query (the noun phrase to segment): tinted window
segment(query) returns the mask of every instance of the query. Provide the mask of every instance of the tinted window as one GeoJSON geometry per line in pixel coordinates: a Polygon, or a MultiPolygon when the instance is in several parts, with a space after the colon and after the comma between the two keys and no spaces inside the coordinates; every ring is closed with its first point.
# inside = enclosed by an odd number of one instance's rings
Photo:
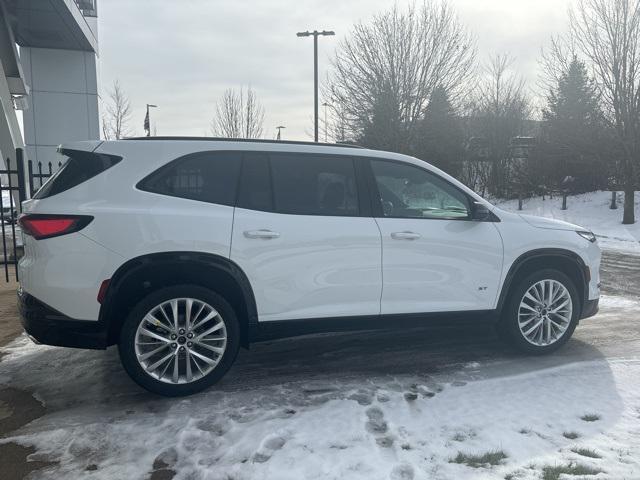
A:
{"type": "Polygon", "coordinates": [[[237,206],[242,208],[265,211],[273,211],[273,200],[271,186],[271,180],[268,156],[264,153],[258,153],[248,152],[244,154],[240,185],[239,189],[237,206]]]}
{"type": "Polygon", "coordinates": [[[352,158],[347,157],[298,154],[276,154],[271,156],[271,167],[275,204],[275,210],[280,213],[339,216],[353,216],[358,214],[358,206],[354,167],[352,158]]]}
{"type": "Polygon", "coordinates": [[[416,218],[467,218],[469,214],[469,204],[466,195],[448,182],[425,170],[412,165],[386,161],[371,160],[371,164],[382,203],[383,215],[389,217],[416,218]]]}
{"type": "Polygon", "coordinates": [[[225,205],[234,205],[241,163],[241,152],[208,152],[190,155],[174,161],[158,170],[139,183],[139,188],[146,191],[183,198],[225,205]]]}
{"type": "Polygon", "coordinates": [[[121,157],[91,152],[63,150],[62,152],[65,158],[61,167],[36,193],[32,198],[39,199],[46,198],[57,194],[72,188],[94,177],[121,161],[121,157]]]}

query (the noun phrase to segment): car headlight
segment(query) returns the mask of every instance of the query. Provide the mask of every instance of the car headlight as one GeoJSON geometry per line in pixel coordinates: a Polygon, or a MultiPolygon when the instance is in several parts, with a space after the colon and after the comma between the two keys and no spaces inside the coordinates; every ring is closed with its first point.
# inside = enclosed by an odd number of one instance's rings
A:
{"type": "Polygon", "coordinates": [[[596,243],[596,237],[594,233],[590,231],[576,231],[576,233],[587,240],[592,243],[596,243]]]}

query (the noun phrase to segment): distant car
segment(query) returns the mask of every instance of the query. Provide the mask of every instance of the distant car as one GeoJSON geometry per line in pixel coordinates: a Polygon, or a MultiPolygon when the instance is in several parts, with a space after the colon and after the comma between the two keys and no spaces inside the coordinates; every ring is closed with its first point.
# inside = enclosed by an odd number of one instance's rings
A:
{"type": "Polygon", "coordinates": [[[0,271],[4,268],[1,264],[5,262],[14,262],[16,258],[19,258],[23,250],[23,238],[21,230],[19,226],[10,224],[12,223],[7,221],[4,225],[0,224],[0,271]],[[15,239],[15,252],[14,249],[14,237],[15,239]]]}
{"type": "Polygon", "coordinates": [[[0,208],[1,214],[0,218],[6,223],[16,222],[14,221],[17,220],[17,210],[15,200],[12,201],[9,191],[3,190],[1,193],[1,200],[2,202],[0,208]]]}
{"type": "Polygon", "coordinates": [[[1,200],[0,209],[1,213],[0,218],[0,264],[9,261],[14,261],[16,257],[20,255],[23,244],[21,230],[15,223],[17,219],[17,211],[15,203],[11,203],[10,193],[3,189],[1,200]],[[14,253],[14,234],[15,240],[16,251],[14,253]]]}
{"type": "Polygon", "coordinates": [[[169,138],[75,143],[59,148],[67,163],[24,205],[20,224],[26,236],[25,256],[19,262],[21,312],[26,332],[41,343],[63,346],[101,349],[117,343],[125,370],[142,387],[162,395],[187,395],[218,382],[231,366],[241,345],[286,335],[350,328],[400,328],[438,318],[494,319],[504,337],[525,353],[541,354],[553,351],[569,340],[579,320],[595,314],[598,308],[600,251],[591,232],[569,223],[502,212],[453,178],[423,161],[403,155],[345,146],[288,142],[169,138]]]}

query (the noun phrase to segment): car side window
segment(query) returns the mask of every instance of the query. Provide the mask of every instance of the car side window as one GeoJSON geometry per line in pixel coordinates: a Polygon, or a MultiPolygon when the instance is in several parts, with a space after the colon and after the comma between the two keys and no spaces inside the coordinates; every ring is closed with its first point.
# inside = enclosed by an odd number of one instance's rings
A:
{"type": "Polygon", "coordinates": [[[448,182],[432,173],[413,165],[381,160],[371,160],[371,166],[380,197],[384,217],[447,219],[464,219],[469,217],[470,211],[469,201],[466,195],[448,182]]]}
{"type": "Polygon", "coordinates": [[[269,159],[266,153],[260,152],[246,152],[244,155],[237,204],[238,207],[252,210],[265,211],[273,211],[273,198],[271,184],[271,177],[269,165],[269,159]]]}
{"type": "Polygon", "coordinates": [[[299,154],[278,153],[270,155],[275,205],[275,211],[279,213],[311,215],[340,216],[355,216],[359,214],[354,164],[352,158],[343,156],[335,156],[311,154],[299,154]]]}
{"type": "Polygon", "coordinates": [[[233,206],[235,203],[237,186],[241,163],[241,152],[203,152],[186,156],[175,160],[154,172],[139,183],[138,188],[145,191],[176,197],[218,204],[233,206]]]}

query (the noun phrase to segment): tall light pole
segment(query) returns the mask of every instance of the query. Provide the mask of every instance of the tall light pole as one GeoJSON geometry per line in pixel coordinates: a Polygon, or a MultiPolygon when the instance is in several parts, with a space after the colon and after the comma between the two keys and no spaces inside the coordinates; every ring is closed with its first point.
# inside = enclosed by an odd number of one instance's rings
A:
{"type": "Polygon", "coordinates": [[[308,31],[296,33],[298,37],[306,37],[313,36],[314,40],[314,141],[318,143],[318,36],[332,36],[336,33],[332,31],[319,31],[315,30],[312,32],[308,31]]]}
{"type": "Polygon", "coordinates": [[[278,131],[277,135],[276,140],[281,140],[281,130],[286,128],[287,127],[280,125],[282,126],[277,126],[276,128],[278,131]]]}
{"type": "Polygon", "coordinates": [[[157,108],[157,105],[151,104],[146,104],[146,114],[144,122],[144,129],[147,133],[146,134],[147,137],[149,137],[151,132],[150,127],[150,121],[149,108],[157,108]]]}

